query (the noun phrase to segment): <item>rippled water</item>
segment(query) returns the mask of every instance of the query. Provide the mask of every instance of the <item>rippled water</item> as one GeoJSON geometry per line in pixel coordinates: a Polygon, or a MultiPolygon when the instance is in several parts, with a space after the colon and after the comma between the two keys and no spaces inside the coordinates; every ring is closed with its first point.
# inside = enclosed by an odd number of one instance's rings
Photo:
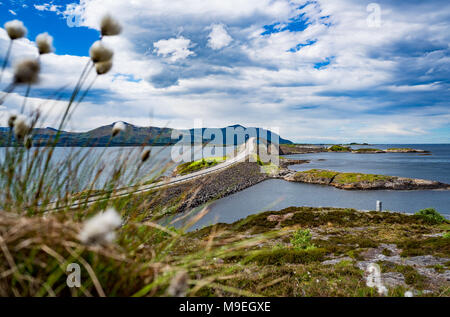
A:
{"type": "MultiPolygon", "coordinates": [[[[292,206],[322,206],[354,208],[364,210],[374,210],[378,199],[383,202],[383,209],[412,213],[424,208],[433,207],[450,219],[450,191],[436,190],[404,191],[347,191],[325,186],[287,182],[282,180],[268,180],[250,188],[219,200],[212,204],[209,214],[199,221],[193,229],[217,222],[223,222],[230,223],[252,214],[268,210],[277,210],[292,206]]],[[[433,155],[425,155],[405,153],[374,154],[322,153],[295,155],[287,156],[290,158],[311,160],[310,164],[296,165],[289,167],[297,171],[315,168],[330,169],[343,172],[354,172],[371,173],[427,179],[450,183],[450,145],[377,145],[372,147],[385,149],[391,147],[409,147],[431,151],[433,155]]],[[[138,162],[141,148],[56,148],[54,160],[56,164],[69,158],[74,152],[88,153],[87,163],[102,161],[106,169],[105,175],[115,167],[120,157],[127,156],[132,167],[134,162],[138,162]]],[[[139,177],[151,177],[150,171],[155,171],[171,162],[171,148],[152,147],[152,158],[140,170],[139,177]]],[[[165,174],[169,174],[175,165],[171,164],[165,174]]],[[[4,147],[0,152],[4,153],[4,147]]]]}

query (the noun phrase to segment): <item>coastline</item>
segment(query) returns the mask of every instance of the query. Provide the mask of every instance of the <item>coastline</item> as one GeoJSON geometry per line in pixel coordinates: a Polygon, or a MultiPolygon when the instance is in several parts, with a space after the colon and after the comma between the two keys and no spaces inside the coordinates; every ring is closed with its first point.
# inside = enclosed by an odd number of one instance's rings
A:
{"type": "MultiPolygon", "coordinates": [[[[291,207],[276,211],[269,211],[252,215],[230,224],[219,223],[186,234],[191,248],[196,249],[204,245],[212,233],[220,245],[231,244],[240,240],[262,236],[269,238],[245,249],[228,256],[220,256],[215,259],[215,265],[210,268],[212,272],[225,268],[232,271],[237,268],[242,273],[228,280],[226,285],[233,286],[245,284],[262,296],[402,296],[407,289],[417,296],[449,296],[448,289],[450,278],[450,240],[445,235],[450,225],[448,221],[441,223],[429,223],[419,216],[400,213],[370,212],[361,212],[353,209],[333,208],[291,207]],[[381,279],[386,289],[384,294],[375,293],[366,286],[367,268],[374,263],[380,267],[381,279]],[[264,285],[264,277],[278,281],[268,287],[261,288],[257,285],[264,285]],[[296,239],[300,234],[308,238],[301,240],[296,239]],[[258,280],[258,284],[251,282],[258,280]]],[[[184,254],[185,250],[179,249],[179,255],[184,254]]],[[[213,292],[207,295],[218,295],[213,292]]]]}
{"type": "MultiPolygon", "coordinates": [[[[308,164],[310,160],[300,160],[280,158],[280,167],[276,172],[263,173],[264,166],[260,166],[256,163],[247,162],[238,164],[216,173],[196,179],[195,181],[170,186],[164,190],[162,194],[158,195],[152,192],[144,194],[146,200],[152,201],[152,205],[153,209],[152,216],[162,217],[170,215],[180,214],[209,202],[229,196],[267,180],[272,179],[280,179],[285,181],[296,182],[295,177],[298,172],[289,169],[289,165],[308,164]],[[175,207],[169,210],[164,207],[176,204],[175,207]]],[[[408,187],[412,179],[404,178],[399,178],[407,181],[399,184],[403,186],[392,187],[387,185],[392,184],[392,178],[388,177],[382,182],[373,182],[373,186],[364,185],[366,188],[358,188],[355,186],[352,188],[347,188],[343,185],[338,189],[345,190],[361,190],[365,191],[378,190],[396,190],[400,191],[407,190],[433,190],[437,187],[430,188],[430,181],[425,181],[419,184],[415,187],[408,187]]],[[[311,181],[310,183],[332,186],[329,179],[323,182],[319,179],[317,182],[311,181]]],[[[449,189],[446,184],[445,190],[449,189]]],[[[431,182],[432,185],[438,182],[431,182]]]]}

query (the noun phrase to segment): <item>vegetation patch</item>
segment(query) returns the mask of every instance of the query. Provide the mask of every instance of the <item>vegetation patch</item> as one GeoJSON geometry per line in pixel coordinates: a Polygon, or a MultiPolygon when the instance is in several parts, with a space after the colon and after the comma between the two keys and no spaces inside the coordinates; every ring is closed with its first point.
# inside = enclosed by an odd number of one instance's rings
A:
{"type": "Polygon", "coordinates": [[[313,243],[311,242],[312,238],[312,236],[309,230],[304,230],[300,229],[295,232],[294,233],[292,238],[291,239],[291,243],[294,249],[299,250],[307,250],[314,249],[315,247],[313,243]]]}
{"type": "Polygon", "coordinates": [[[218,164],[221,163],[226,160],[226,157],[209,157],[207,158],[203,158],[203,159],[192,162],[188,162],[178,165],[176,169],[175,174],[180,175],[184,175],[188,174],[204,169],[209,168],[218,164]]]}
{"type": "Polygon", "coordinates": [[[333,152],[350,152],[352,151],[351,147],[338,145],[334,145],[330,147],[329,146],[328,151],[333,152]]]}
{"type": "Polygon", "coordinates": [[[275,248],[277,249],[256,251],[242,262],[244,264],[252,262],[261,265],[281,265],[290,263],[291,264],[303,264],[320,261],[323,261],[326,254],[326,249],[316,248],[305,250],[289,249],[285,249],[275,248]]]}
{"type": "Polygon", "coordinates": [[[384,153],[384,151],[380,149],[372,148],[362,148],[354,150],[353,151],[353,152],[358,153],[384,153]]]}
{"type": "Polygon", "coordinates": [[[433,255],[441,257],[450,257],[450,241],[442,237],[432,237],[427,239],[419,240],[421,239],[413,240],[408,240],[398,243],[398,247],[403,250],[401,254],[402,257],[418,256],[423,255],[433,255]]]}
{"type": "Polygon", "coordinates": [[[333,181],[337,183],[344,184],[363,182],[366,182],[373,183],[377,181],[388,181],[392,179],[392,177],[388,176],[374,174],[352,173],[338,173],[335,177],[333,181]]]}
{"type": "Polygon", "coordinates": [[[446,221],[446,219],[439,213],[434,209],[432,208],[427,208],[419,211],[415,214],[418,218],[422,219],[426,222],[430,224],[440,224],[446,221]]]}
{"type": "Polygon", "coordinates": [[[380,266],[383,273],[390,272],[394,272],[401,273],[404,277],[406,284],[412,286],[417,289],[425,289],[427,280],[426,277],[418,273],[417,270],[410,266],[394,264],[394,263],[383,261],[377,263],[380,265],[380,266]]]}

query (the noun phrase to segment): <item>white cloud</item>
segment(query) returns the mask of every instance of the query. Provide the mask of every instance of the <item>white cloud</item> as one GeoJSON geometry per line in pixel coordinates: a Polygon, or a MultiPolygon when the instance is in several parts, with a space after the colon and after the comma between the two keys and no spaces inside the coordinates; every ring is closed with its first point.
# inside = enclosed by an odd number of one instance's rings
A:
{"type": "Polygon", "coordinates": [[[15,11],[11,10],[8,11],[13,15],[16,16],[17,14],[15,11]]]}
{"type": "Polygon", "coordinates": [[[55,5],[51,3],[43,3],[45,4],[36,5],[35,3],[34,7],[36,10],[41,11],[47,11],[61,13],[60,7],[61,8],[63,7],[59,5],[55,5]]]}
{"type": "Polygon", "coordinates": [[[223,24],[216,24],[211,26],[211,31],[208,37],[209,38],[208,42],[208,46],[212,48],[214,50],[218,50],[227,46],[232,42],[232,38],[228,33],[223,24]]]}
{"type": "Polygon", "coordinates": [[[190,40],[180,36],[180,37],[168,39],[169,40],[159,40],[153,44],[155,48],[154,52],[155,52],[159,55],[166,57],[172,62],[185,59],[189,56],[196,54],[188,49],[193,46],[190,40]]]}
{"type": "MultiPolygon", "coordinates": [[[[85,129],[120,120],[138,124],[148,124],[145,118],[153,106],[154,124],[191,128],[194,119],[202,117],[206,125],[217,126],[239,123],[266,126],[279,125],[283,136],[298,140],[351,140],[355,135],[371,142],[403,140],[413,137],[431,141],[432,136],[426,133],[436,128],[449,127],[450,111],[444,97],[448,95],[449,51],[449,8],[440,0],[431,0],[417,5],[379,1],[382,9],[381,28],[368,28],[366,4],[356,0],[226,0],[132,0],[86,0],[53,10],[50,3],[39,5],[37,9],[80,15],[81,25],[97,29],[102,14],[107,12],[117,17],[125,27],[121,36],[103,39],[115,49],[114,70],[96,82],[95,88],[103,91],[101,102],[83,103],[75,116],[82,119],[78,128],[85,129]],[[301,24],[300,12],[308,22],[301,33],[291,29],[301,24]],[[330,64],[319,69],[313,66],[328,60],[330,64]],[[274,32],[266,35],[267,26],[272,26],[274,32]],[[233,49],[223,49],[231,44],[233,49]]],[[[43,88],[61,87],[61,76],[67,84],[74,83],[86,60],[75,56],[60,56],[52,54],[43,58],[43,88]]],[[[14,61],[27,53],[33,54],[32,42],[15,41],[14,61]]],[[[4,54],[8,41],[0,42],[0,54],[4,54]]],[[[12,77],[9,69],[4,79],[12,77]]]]}

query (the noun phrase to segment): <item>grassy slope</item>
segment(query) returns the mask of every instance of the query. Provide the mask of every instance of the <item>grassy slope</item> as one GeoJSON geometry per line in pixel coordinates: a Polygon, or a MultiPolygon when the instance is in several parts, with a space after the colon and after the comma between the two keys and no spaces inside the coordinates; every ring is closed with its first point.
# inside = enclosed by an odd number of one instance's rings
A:
{"type": "MultiPolygon", "coordinates": [[[[377,296],[376,291],[366,286],[363,272],[356,266],[357,262],[363,260],[365,252],[378,248],[383,244],[395,244],[401,251],[401,257],[420,255],[430,255],[450,258],[450,239],[442,237],[429,237],[430,234],[442,233],[450,229],[450,224],[431,225],[419,217],[393,213],[380,213],[376,212],[364,213],[349,209],[323,208],[291,208],[275,212],[267,212],[252,216],[232,224],[221,224],[203,229],[188,235],[191,250],[204,247],[211,238],[211,232],[215,235],[214,240],[219,246],[262,234],[268,239],[245,249],[217,259],[216,264],[203,270],[202,275],[226,271],[228,275],[223,282],[230,287],[243,288],[249,291],[266,296],[377,296]],[[291,240],[294,233],[298,228],[312,230],[315,248],[308,250],[298,250],[292,247],[291,240]],[[346,257],[335,265],[320,264],[324,260],[337,257],[346,257]],[[270,215],[286,217],[284,221],[279,222],[267,220],[270,215]]],[[[405,290],[414,289],[420,292],[425,289],[431,290],[431,294],[450,296],[448,284],[435,283],[422,276],[413,266],[401,265],[380,261],[382,272],[400,272],[405,276],[406,286],[398,286],[389,289],[389,296],[402,296],[405,290]]],[[[200,295],[230,295],[227,293],[206,287],[201,290],[200,295]]],[[[450,262],[442,266],[432,267],[435,271],[450,269],[450,262]]],[[[179,254],[186,254],[190,250],[179,248],[179,254]]],[[[383,254],[387,254],[390,250],[384,249],[383,254]]]]}
{"type": "Polygon", "coordinates": [[[177,166],[175,173],[175,174],[180,175],[184,175],[198,171],[204,169],[214,166],[225,161],[227,157],[207,157],[209,158],[204,158],[196,161],[183,163],[177,166]]]}
{"type": "Polygon", "coordinates": [[[313,169],[312,170],[304,171],[296,173],[296,175],[301,176],[305,175],[315,179],[323,179],[331,181],[342,184],[348,184],[360,182],[373,182],[381,180],[383,181],[391,179],[393,177],[382,175],[373,174],[353,173],[343,173],[329,170],[313,169]]]}

